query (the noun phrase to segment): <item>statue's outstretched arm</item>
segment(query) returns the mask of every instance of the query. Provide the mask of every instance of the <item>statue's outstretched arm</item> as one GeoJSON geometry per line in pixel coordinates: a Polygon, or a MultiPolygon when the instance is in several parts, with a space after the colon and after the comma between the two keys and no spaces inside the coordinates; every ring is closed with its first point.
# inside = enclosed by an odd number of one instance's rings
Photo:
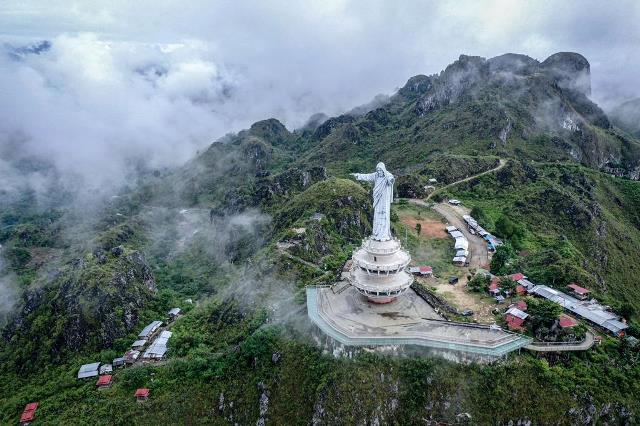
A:
{"type": "Polygon", "coordinates": [[[355,177],[356,180],[373,182],[374,180],[375,182],[375,173],[369,173],[365,174],[359,173],[351,173],[351,175],[355,177]]]}

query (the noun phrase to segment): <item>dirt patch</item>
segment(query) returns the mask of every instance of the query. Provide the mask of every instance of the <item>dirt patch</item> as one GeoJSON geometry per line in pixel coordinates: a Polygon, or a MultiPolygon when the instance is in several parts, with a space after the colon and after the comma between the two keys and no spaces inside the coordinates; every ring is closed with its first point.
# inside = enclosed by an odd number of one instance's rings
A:
{"type": "Polygon", "coordinates": [[[435,288],[437,294],[439,294],[457,307],[460,312],[470,308],[474,313],[473,318],[479,323],[490,324],[496,321],[491,311],[497,306],[493,301],[486,300],[478,293],[469,292],[466,288],[467,276],[462,276],[456,285],[451,285],[446,282],[435,279],[429,279],[425,284],[435,288]]]}
{"type": "Polygon", "coordinates": [[[443,223],[437,220],[433,219],[418,219],[411,217],[402,217],[401,222],[415,230],[416,224],[421,223],[421,235],[436,238],[447,238],[447,234],[444,228],[443,223]]]}

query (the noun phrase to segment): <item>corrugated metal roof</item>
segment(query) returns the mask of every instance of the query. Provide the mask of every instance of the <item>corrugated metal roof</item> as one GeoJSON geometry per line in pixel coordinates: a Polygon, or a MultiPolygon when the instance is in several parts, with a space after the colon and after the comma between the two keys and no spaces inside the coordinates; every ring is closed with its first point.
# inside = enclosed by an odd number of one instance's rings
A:
{"type": "Polygon", "coordinates": [[[172,336],[172,332],[165,330],[160,333],[160,334],[143,354],[143,358],[162,358],[167,351],[167,347],[168,339],[172,336]]]}
{"type": "Polygon", "coordinates": [[[77,377],[79,378],[83,378],[94,377],[99,375],[99,372],[100,362],[95,362],[97,363],[92,363],[83,365],[81,366],[77,377]]]}
{"type": "Polygon", "coordinates": [[[168,315],[178,315],[181,311],[181,309],[179,308],[172,308],[168,313],[168,315]]]}
{"type": "Polygon", "coordinates": [[[506,314],[509,314],[524,320],[525,319],[529,316],[528,314],[522,311],[516,307],[512,307],[506,311],[506,314]]]}
{"type": "Polygon", "coordinates": [[[543,285],[538,285],[532,288],[531,292],[558,303],[566,309],[616,334],[628,327],[627,324],[622,323],[614,313],[606,311],[604,307],[598,303],[580,301],[562,292],[543,285]]]}
{"type": "Polygon", "coordinates": [[[143,338],[147,337],[160,327],[163,323],[160,321],[153,321],[148,325],[139,333],[138,337],[143,338]]]}

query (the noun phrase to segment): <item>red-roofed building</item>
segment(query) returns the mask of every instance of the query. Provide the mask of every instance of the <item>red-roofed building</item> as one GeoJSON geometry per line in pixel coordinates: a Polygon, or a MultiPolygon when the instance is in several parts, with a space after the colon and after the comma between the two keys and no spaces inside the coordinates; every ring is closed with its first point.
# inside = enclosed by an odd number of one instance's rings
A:
{"type": "Polygon", "coordinates": [[[505,320],[509,329],[512,330],[521,330],[524,323],[529,315],[516,307],[512,307],[507,310],[505,314],[505,320]]]}
{"type": "Polygon", "coordinates": [[[519,283],[516,287],[516,292],[518,295],[522,295],[526,294],[526,288],[520,284],[519,283]]]}
{"type": "Polygon", "coordinates": [[[526,302],[524,300],[520,300],[515,303],[516,307],[522,311],[526,311],[528,307],[526,302]]]}
{"type": "Polygon", "coordinates": [[[102,375],[104,376],[100,376],[96,383],[96,386],[100,389],[110,388],[112,384],[112,375],[102,375]]]}
{"type": "Polygon", "coordinates": [[[420,275],[427,276],[431,276],[433,272],[432,267],[430,266],[419,266],[419,271],[420,275]]]}
{"type": "Polygon", "coordinates": [[[34,402],[26,405],[24,411],[34,411],[38,408],[39,404],[40,403],[34,402]]]}
{"type": "Polygon", "coordinates": [[[506,318],[507,325],[510,330],[522,330],[522,324],[523,326],[525,320],[511,315],[508,315],[506,318]]]}
{"type": "Polygon", "coordinates": [[[590,291],[587,289],[580,286],[576,283],[572,283],[567,286],[568,289],[570,289],[572,295],[577,298],[581,300],[588,298],[590,291]]]}
{"type": "Polygon", "coordinates": [[[37,402],[33,402],[26,405],[21,416],[20,420],[20,424],[23,426],[29,425],[35,418],[35,412],[38,407],[39,404],[37,402]]]}
{"type": "Polygon", "coordinates": [[[518,281],[525,278],[524,274],[520,273],[516,273],[511,275],[510,274],[510,278],[513,280],[511,281],[518,281]]]}
{"type": "Polygon", "coordinates": [[[501,289],[499,286],[499,278],[494,278],[491,282],[489,286],[489,293],[493,295],[499,294],[501,290],[501,289]]]}
{"type": "Polygon", "coordinates": [[[578,321],[569,315],[563,314],[559,317],[559,326],[564,329],[574,327],[578,325],[578,321]]]}
{"type": "Polygon", "coordinates": [[[139,402],[145,401],[148,399],[150,392],[151,391],[147,388],[141,388],[137,389],[134,395],[139,402]]]}

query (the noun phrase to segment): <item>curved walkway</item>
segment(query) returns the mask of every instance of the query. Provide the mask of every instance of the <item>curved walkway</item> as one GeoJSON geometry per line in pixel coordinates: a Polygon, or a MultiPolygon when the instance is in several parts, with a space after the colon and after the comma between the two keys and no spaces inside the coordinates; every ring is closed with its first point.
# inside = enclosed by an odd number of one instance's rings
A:
{"type": "Polygon", "coordinates": [[[595,344],[595,335],[590,330],[586,332],[585,339],[580,342],[533,342],[523,348],[538,352],[553,352],[576,351],[584,351],[589,349],[595,344]]]}

